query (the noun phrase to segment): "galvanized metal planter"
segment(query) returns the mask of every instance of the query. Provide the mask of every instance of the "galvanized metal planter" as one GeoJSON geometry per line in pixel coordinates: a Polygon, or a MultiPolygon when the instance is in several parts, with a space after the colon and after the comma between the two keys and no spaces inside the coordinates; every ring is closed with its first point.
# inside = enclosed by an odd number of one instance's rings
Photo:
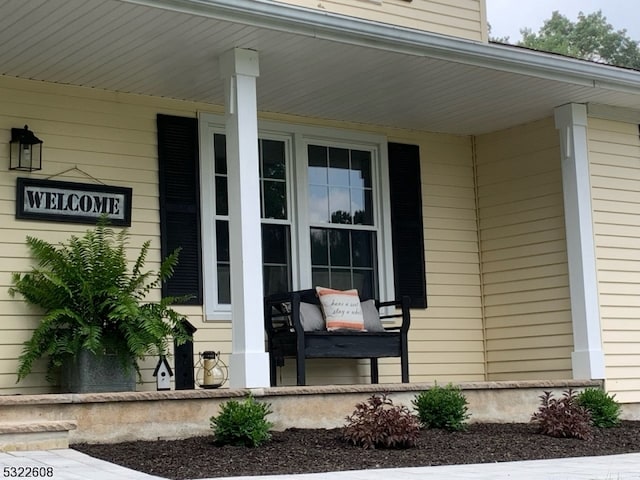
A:
{"type": "Polygon", "coordinates": [[[125,370],[116,356],[108,354],[96,355],[88,351],[82,351],[78,356],[69,356],[69,361],[62,367],[60,382],[61,391],[67,393],[95,393],[112,392],[135,391],[136,381],[136,372],[133,362],[129,369],[125,370]]]}

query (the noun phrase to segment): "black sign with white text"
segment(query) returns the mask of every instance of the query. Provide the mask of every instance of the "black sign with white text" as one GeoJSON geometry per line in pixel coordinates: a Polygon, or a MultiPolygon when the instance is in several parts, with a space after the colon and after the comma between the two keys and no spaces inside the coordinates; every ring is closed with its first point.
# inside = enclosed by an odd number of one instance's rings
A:
{"type": "Polygon", "coordinates": [[[24,219],[94,224],[100,216],[105,215],[113,226],[131,226],[131,210],[132,188],[101,185],[27,178],[17,178],[17,187],[16,218],[24,219]]]}

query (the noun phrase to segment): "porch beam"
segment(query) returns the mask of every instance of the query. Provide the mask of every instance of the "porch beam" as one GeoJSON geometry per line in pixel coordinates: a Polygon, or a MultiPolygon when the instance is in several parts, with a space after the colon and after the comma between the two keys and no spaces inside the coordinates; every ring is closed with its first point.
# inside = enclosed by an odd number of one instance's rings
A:
{"type": "Polygon", "coordinates": [[[602,348],[594,236],[592,220],[591,194],[587,136],[587,110],[584,104],[568,104],[555,108],[555,123],[560,135],[565,220],[574,346],[572,357],[573,379],[605,379],[604,354],[602,348]]]}
{"type": "Polygon", "coordinates": [[[256,388],[269,386],[269,358],[265,350],[263,320],[263,292],[259,168],[256,82],[259,71],[258,53],[252,50],[235,48],[222,54],[219,59],[221,76],[225,83],[225,105],[229,218],[230,263],[232,318],[232,349],[229,365],[229,383],[231,388],[256,388]]]}

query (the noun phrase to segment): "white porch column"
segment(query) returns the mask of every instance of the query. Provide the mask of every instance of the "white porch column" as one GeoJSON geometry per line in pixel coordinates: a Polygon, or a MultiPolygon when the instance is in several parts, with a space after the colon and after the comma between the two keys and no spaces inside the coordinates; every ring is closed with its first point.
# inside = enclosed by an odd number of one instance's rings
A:
{"type": "Polygon", "coordinates": [[[604,354],[602,349],[594,238],[592,219],[591,196],[587,136],[587,113],[585,104],[568,104],[555,109],[555,124],[560,134],[565,220],[574,345],[572,356],[573,375],[574,379],[605,379],[604,354]]]}
{"type": "Polygon", "coordinates": [[[258,53],[251,50],[235,48],[220,56],[220,72],[225,84],[226,137],[228,182],[232,320],[232,350],[229,367],[229,383],[231,387],[244,388],[264,387],[270,385],[268,355],[265,351],[263,319],[263,296],[259,172],[256,85],[256,78],[259,74],[258,53]]]}

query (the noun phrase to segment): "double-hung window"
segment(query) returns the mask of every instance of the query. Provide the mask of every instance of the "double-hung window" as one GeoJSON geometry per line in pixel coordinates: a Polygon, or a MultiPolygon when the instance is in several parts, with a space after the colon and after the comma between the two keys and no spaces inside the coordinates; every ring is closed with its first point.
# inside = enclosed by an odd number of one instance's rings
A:
{"type": "Polygon", "coordinates": [[[357,288],[362,297],[371,298],[377,295],[377,276],[376,260],[377,228],[374,215],[372,171],[373,151],[312,144],[307,145],[308,202],[309,234],[311,250],[312,285],[324,285],[339,289],[357,288]]]}
{"type": "MultiPolygon", "coordinates": [[[[386,169],[382,137],[272,123],[259,125],[259,171],[264,295],[268,294],[319,285],[342,289],[357,288],[362,297],[370,298],[393,293],[388,205],[386,179],[380,172],[386,169]]],[[[230,273],[233,267],[230,263],[229,209],[227,193],[227,160],[223,119],[204,113],[200,118],[201,205],[203,237],[203,262],[206,314],[209,319],[228,319],[231,308],[230,273]]]]}

